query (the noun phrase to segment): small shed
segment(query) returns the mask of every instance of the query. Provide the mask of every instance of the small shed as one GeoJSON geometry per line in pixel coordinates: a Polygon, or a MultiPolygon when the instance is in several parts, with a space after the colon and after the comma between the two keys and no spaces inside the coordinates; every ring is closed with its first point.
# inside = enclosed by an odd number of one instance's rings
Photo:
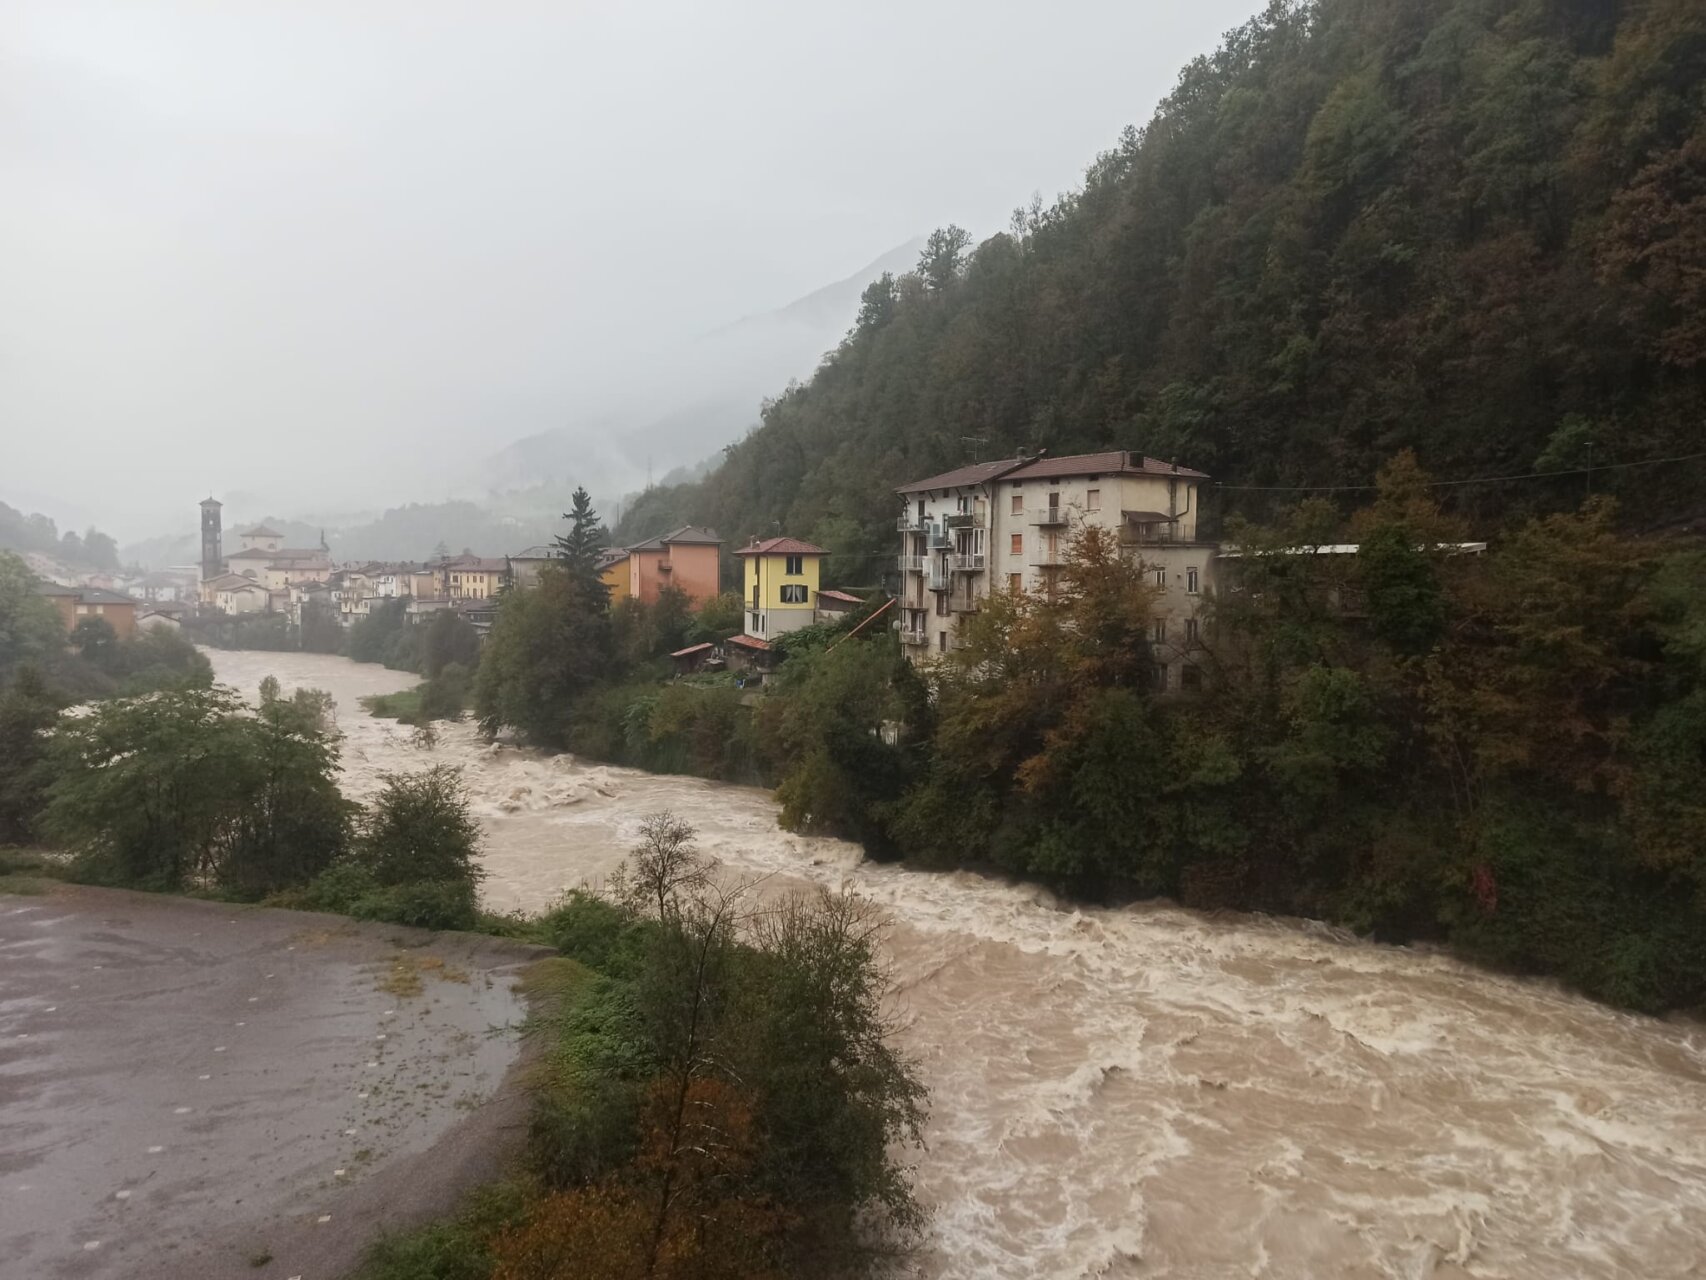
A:
{"type": "Polygon", "coordinates": [[[838,590],[820,590],[817,595],[816,606],[817,622],[835,621],[864,606],[867,601],[856,595],[838,590]]]}
{"type": "Polygon", "coordinates": [[[686,647],[670,654],[677,675],[690,675],[702,670],[714,659],[715,647],[710,641],[686,647]]]}
{"type": "Polygon", "coordinates": [[[725,645],[725,653],[729,669],[733,672],[762,674],[774,669],[778,655],[769,642],[761,638],[740,634],[729,638],[725,645]]]}

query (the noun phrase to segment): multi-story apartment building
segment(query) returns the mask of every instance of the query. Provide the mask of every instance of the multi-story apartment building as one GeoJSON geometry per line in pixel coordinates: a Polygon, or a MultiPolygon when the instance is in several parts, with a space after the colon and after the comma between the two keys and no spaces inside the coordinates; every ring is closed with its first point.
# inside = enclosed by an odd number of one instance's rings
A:
{"type": "Polygon", "coordinates": [[[915,662],[955,648],[962,624],[994,590],[1047,594],[1058,584],[1073,534],[1087,525],[1109,529],[1154,578],[1157,591],[1153,629],[1159,679],[1167,687],[1191,687],[1201,679],[1191,657],[1199,645],[1202,600],[1212,588],[1216,544],[1197,539],[1199,483],[1209,478],[1202,472],[1133,453],[1118,451],[1061,457],[1015,458],[971,465],[901,486],[900,624],[902,641],[915,662]]]}

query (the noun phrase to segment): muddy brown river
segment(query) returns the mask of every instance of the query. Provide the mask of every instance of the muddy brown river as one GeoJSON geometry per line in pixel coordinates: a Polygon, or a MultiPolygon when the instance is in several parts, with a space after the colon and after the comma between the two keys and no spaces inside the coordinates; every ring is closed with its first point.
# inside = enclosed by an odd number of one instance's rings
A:
{"type": "Polygon", "coordinates": [[[780,831],[767,793],[483,745],[469,725],[449,727],[433,750],[412,745],[409,730],[362,714],[359,696],[410,687],[413,677],[320,655],[210,652],[220,679],[252,695],[263,677],[329,690],[338,701],[347,789],[359,799],[384,772],[460,764],[487,833],[485,898],[493,908],[540,909],[566,888],[604,876],[623,858],[644,815],[667,807],[696,825],[703,847],[735,874],[850,887],[881,904],[892,921],[887,951],[902,994],[905,1041],[932,1091],[927,1150],[917,1159],[917,1188],[934,1215],[928,1240],[905,1274],[921,1277],[1325,1277],[1448,1278],[1698,1277],[1706,1274],[1706,1026],[1622,1015],[1544,983],[1490,975],[1426,950],[1373,945],[1305,922],[1197,914],[1163,906],[1116,909],[1073,907],[1040,890],[963,874],[926,874],[865,862],[853,845],[780,831]]]}

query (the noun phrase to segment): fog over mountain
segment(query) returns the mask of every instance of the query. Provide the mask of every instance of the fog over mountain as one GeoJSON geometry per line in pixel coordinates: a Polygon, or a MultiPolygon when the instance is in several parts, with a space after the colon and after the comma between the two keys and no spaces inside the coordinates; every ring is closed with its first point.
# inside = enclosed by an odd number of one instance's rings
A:
{"type": "Polygon", "coordinates": [[[1019,3],[695,4],[392,3],[103,4],[92,0],[19,0],[0,24],[0,168],[9,196],[0,206],[0,500],[132,540],[175,532],[206,493],[242,494],[237,510],[336,524],[403,504],[473,497],[572,469],[609,496],[714,454],[755,418],[760,398],[807,374],[846,321],[849,282],[875,257],[951,221],[984,235],[1004,225],[1014,206],[1077,184],[1085,160],[1152,109],[1184,64],[1248,14],[1249,0],[1151,7],[1082,0],[1044,9],[1019,3]]]}

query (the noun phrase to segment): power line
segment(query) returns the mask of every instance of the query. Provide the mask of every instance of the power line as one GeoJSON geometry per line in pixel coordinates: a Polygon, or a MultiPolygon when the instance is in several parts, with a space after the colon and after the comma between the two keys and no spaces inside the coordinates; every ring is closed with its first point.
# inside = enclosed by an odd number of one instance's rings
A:
{"type": "MultiPolygon", "coordinates": [[[[1447,487],[1586,475],[1599,472],[1690,461],[1706,458],[1706,450],[1684,455],[1563,470],[1445,480],[1426,481],[1423,487],[1447,487]]],[[[1294,492],[1358,492],[1375,491],[1380,487],[1376,484],[1340,485],[1278,485],[1274,486],[1232,485],[1215,482],[1208,487],[1232,491],[1294,492]]]]}

